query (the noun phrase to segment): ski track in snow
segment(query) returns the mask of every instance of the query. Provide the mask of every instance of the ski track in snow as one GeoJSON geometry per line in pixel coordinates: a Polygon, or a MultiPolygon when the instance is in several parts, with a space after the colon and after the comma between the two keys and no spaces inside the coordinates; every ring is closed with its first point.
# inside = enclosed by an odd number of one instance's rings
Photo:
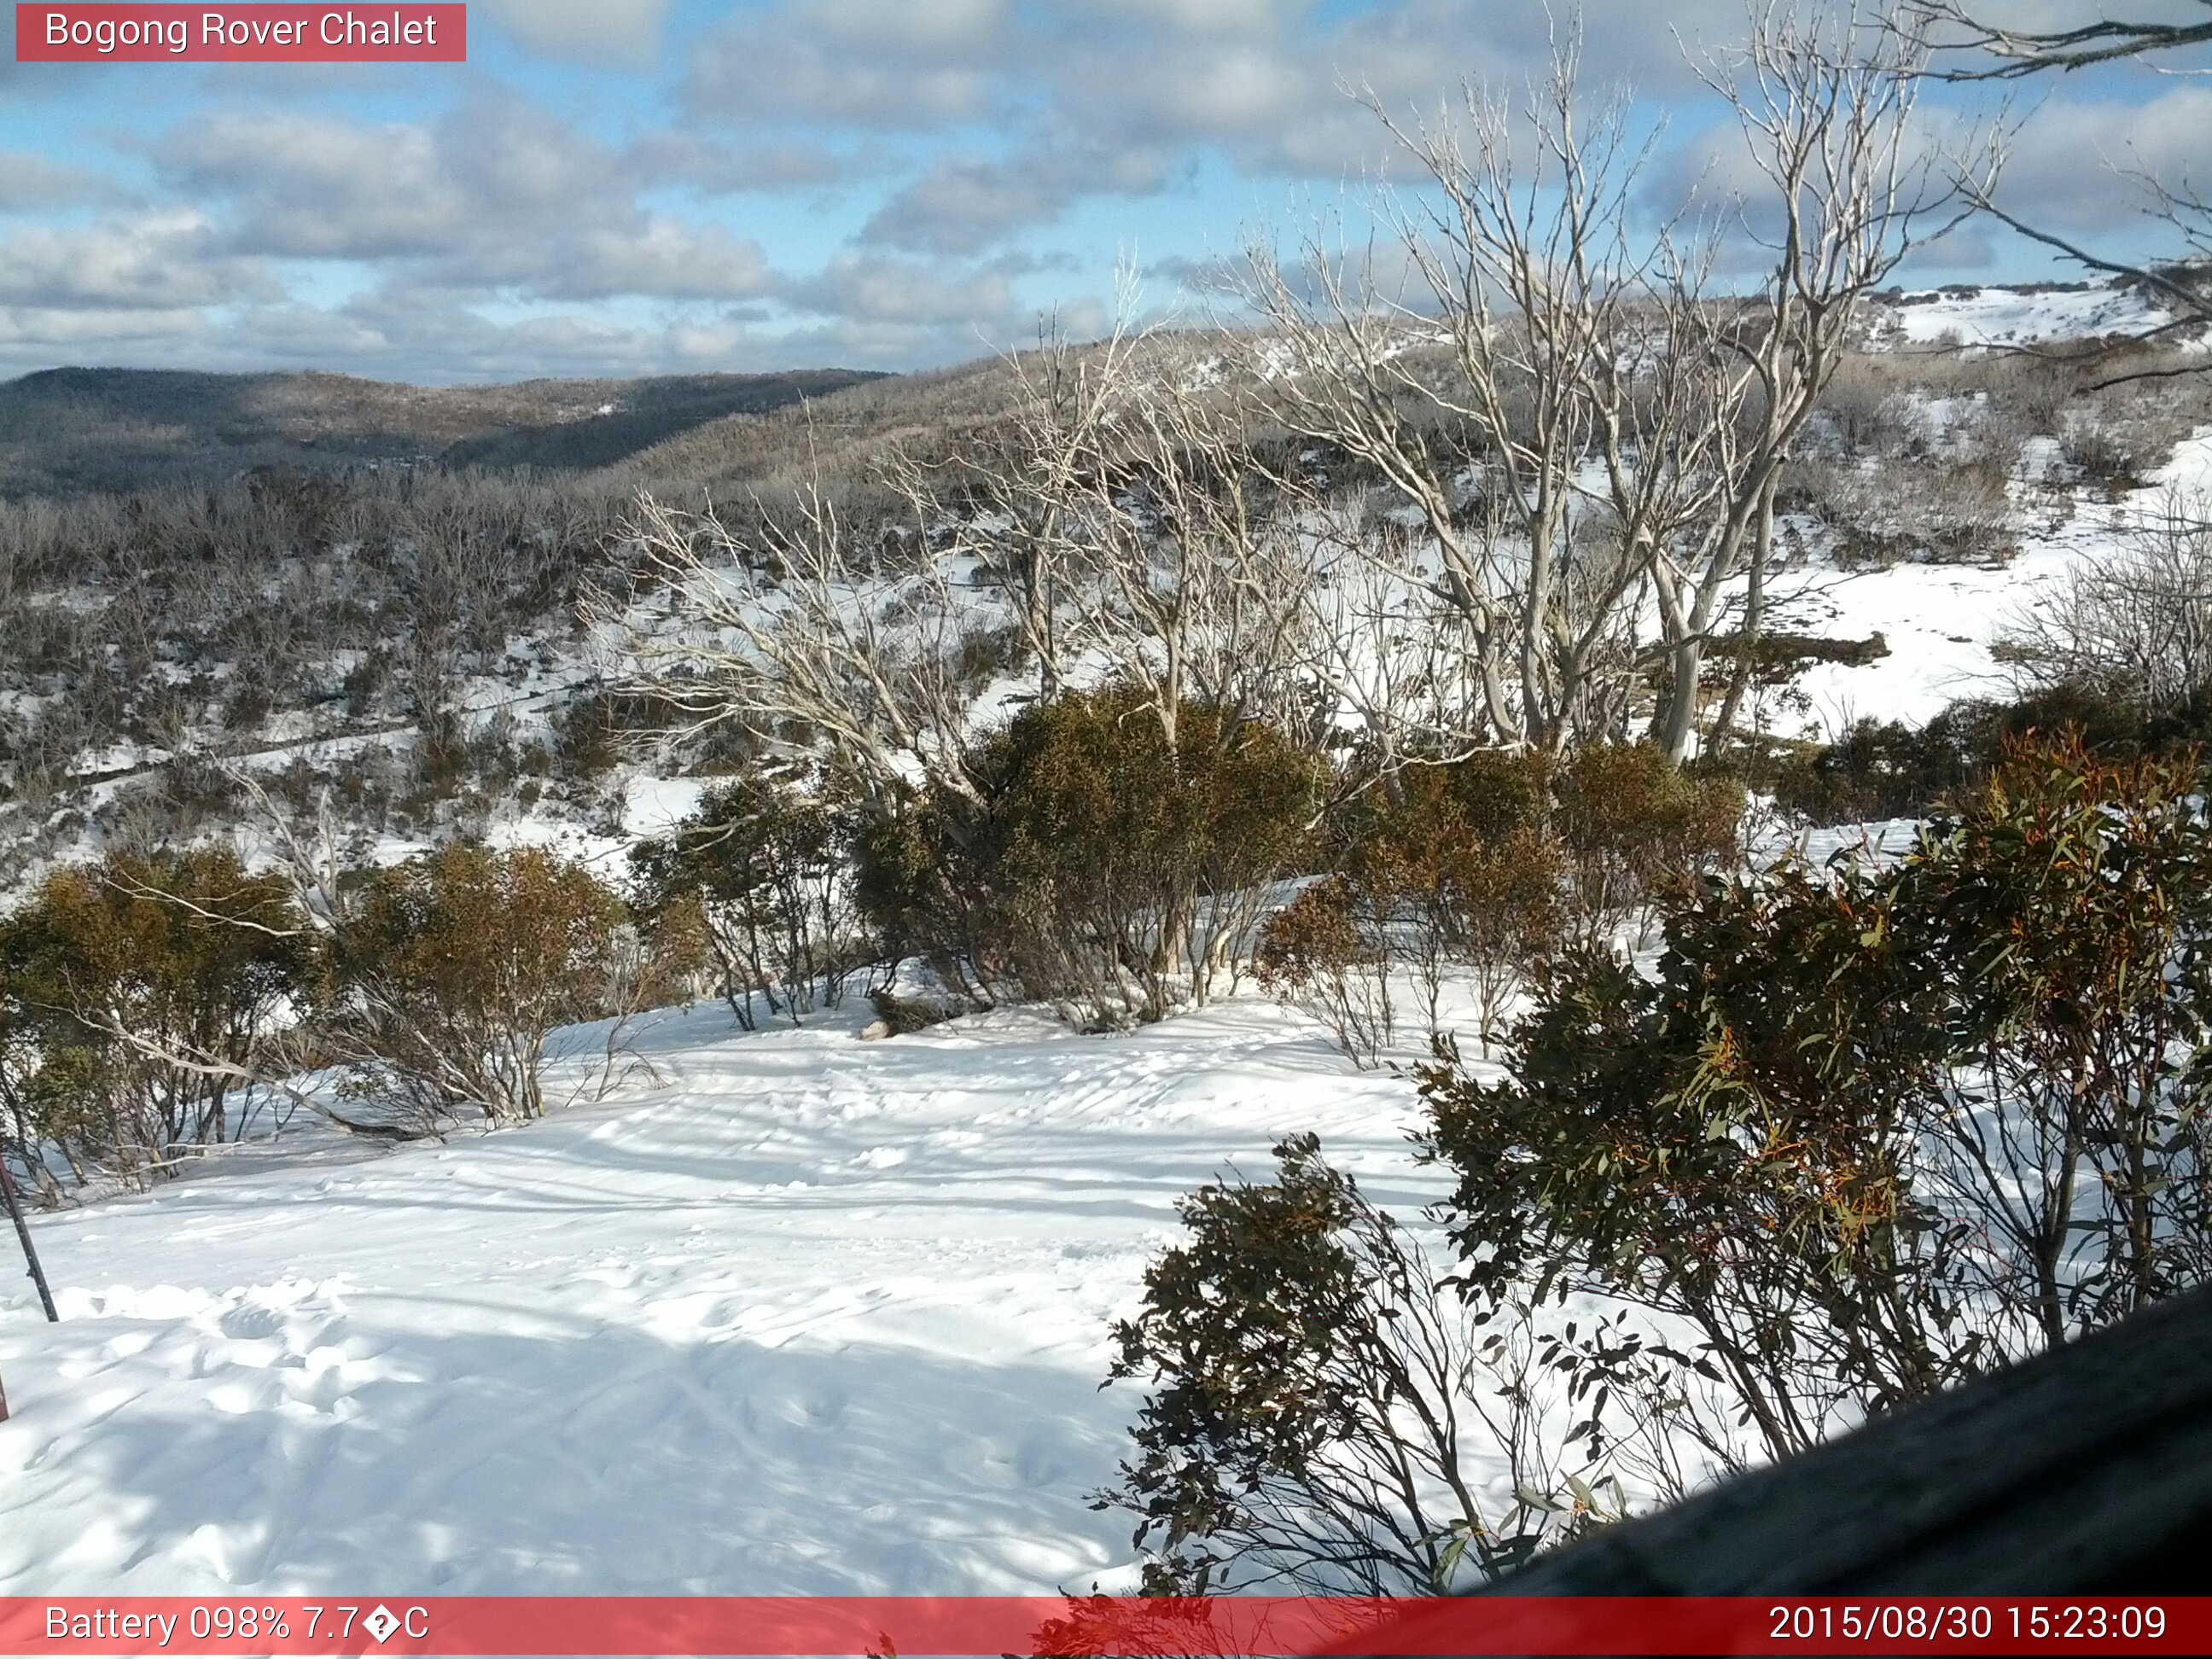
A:
{"type": "Polygon", "coordinates": [[[307,1136],[137,1197],[33,1218],[64,1319],[48,1327],[16,1275],[0,1295],[0,1356],[15,1419],[0,1427],[0,1594],[1026,1593],[1130,1584],[1129,1516],[1090,1510],[1087,1497],[1112,1477],[1140,1396],[1129,1385],[1103,1391],[1110,1320],[1134,1310],[1144,1266],[1177,1230],[1174,1200],[1229,1166],[1262,1176],[1275,1138],[1305,1127],[1403,1216],[1435,1194],[1409,1162],[1412,1090],[1388,1074],[1353,1074],[1310,1024],[1247,1000],[1111,1037],[1075,1036],[1036,1012],[1006,1012],[878,1042],[856,1040],[865,1009],[829,1015],[803,1030],[741,1034],[716,1004],[656,1017],[637,1044],[659,1074],[526,1127],[374,1153],[307,1136]]]}

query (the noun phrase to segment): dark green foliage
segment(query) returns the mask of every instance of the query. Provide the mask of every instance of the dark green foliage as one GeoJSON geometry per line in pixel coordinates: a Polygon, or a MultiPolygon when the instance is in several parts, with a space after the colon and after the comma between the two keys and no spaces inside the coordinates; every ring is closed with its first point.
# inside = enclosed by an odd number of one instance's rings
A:
{"type": "Polygon", "coordinates": [[[1299,870],[1322,795],[1324,764],[1261,723],[1226,724],[1210,708],[1190,703],[1177,712],[1175,744],[1136,691],[1118,687],[1061,696],[1034,706],[973,747],[963,767],[973,793],[943,791],[908,801],[860,837],[861,901],[896,949],[927,955],[951,981],[1055,1001],[1081,1024],[1158,1018],[1184,996],[1204,1001],[1216,977],[1248,955],[1270,883],[1299,870]]]}
{"type": "Polygon", "coordinates": [[[973,811],[949,811],[940,799],[923,792],[891,803],[887,811],[862,819],[856,827],[854,842],[855,889],[860,908],[893,957],[920,956],[929,960],[946,982],[988,994],[979,975],[990,976],[984,939],[987,906],[975,884],[969,843],[973,811]]]}
{"type": "MultiPolygon", "coordinates": [[[[534,849],[502,853],[461,845],[314,890],[311,919],[289,873],[250,874],[223,848],[125,856],[55,873],[27,904],[0,921],[0,1147],[51,1201],[59,1195],[52,1164],[82,1182],[98,1176],[143,1184],[171,1172],[192,1149],[265,1129],[305,1103],[354,1128],[362,1121],[304,1097],[286,1079],[318,1069],[337,1074],[343,1095],[380,1102],[377,1133],[419,1133],[468,1114],[497,1123],[544,1114],[546,1038],[558,1026],[630,1012],[668,995],[665,963],[641,945],[621,900],[587,871],[534,849]]],[[[601,1080],[614,1063],[610,1034],[601,1080]]]]}
{"type": "Polygon", "coordinates": [[[1560,1474],[1537,1453],[1531,1358],[1437,1293],[1432,1272],[1404,1230],[1321,1157],[1316,1138],[1304,1134],[1277,1146],[1275,1177],[1262,1185],[1236,1179],[1209,1184],[1179,1205],[1187,1235],[1147,1270],[1143,1310],[1115,1328],[1114,1380],[1136,1380],[1152,1390],[1133,1432],[1137,1453],[1100,1504],[1134,1511],[1150,1593],[1200,1594],[1284,1581],[1300,1591],[1443,1594],[1522,1560],[1553,1528],[1569,1536],[1591,1520],[1601,1502],[1590,1483],[1560,1474]],[[1460,1461],[1479,1433],[1505,1452],[1517,1491],[1500,1512],[1486,1512],[1460,1461]]]}
{"type": "Polygon", "coordinates": [[[1254,957],[1255,978],[1271,995],[1316,1018],[1328,1026],[1340,1049],[1358,1066],[1373,1066],[1394,1036],[1395,1013],[1390,985],[1394,921],[1392,895],[1338,873],[1305,886],[1292,902],[1271,915],[1262,929],[1254,957]]]}
{"type": "Polygon", "coordinates": [[[1481,1040],[1487,1046],[1506,994],[1554,952],[1568,920],[1567,851],[1557,838],[1550,792],[1559,763],[1540,751],[1480,753],[1445,766],[1417,769],[1406,774],[1346,861],[1354,880],[1383,899],[1401,957],[1409,962],[1424,992],[1431,1034],[1440,1030],[1439,1001],[1448,968],[1463,968],[1474,994],[1481,1040]]]}
{"type": "Polygon", "coordinates": [[[1972,744],[1977,734],[1962,729],[1954,709],[1917,729],[1895,721],[1857,720],[1836,742],[1789,754],[1773,763],[1765,777],[1782,811],[1818,824],[1848,823],[1922,815],[1954,794],[1966,781],[1977,763],[1972,744]]]}
{"type": "Polygon", "coordinates": [[[2202,943],[2212,921],[2212,849],[2190,756],[2104,765],[2066,740],[2012,746],[1991,781],[1894,866],[1854,862],[1717,883],[1667,918],[1668,948],[1650,978],[1600,954],[1565,960],[1514,1040],[1506,1082],[1486,1086],[1446,1060],[1425,1075],[1432,1152],[1456,1175],[1449,1211],[1469,1294],[1492,1299],[1517,1286],[1595,1291],[1687,1322],[1701,1338],[1695,1352],[1646,1351],[1681,1372],[1680,1425],[1727,1462],[1735,1418],[1770,1455],[1796,1449],[1852,1421],[2212,1277],[2212,1210],[2199,1106],[2212,998],[2202,943]]]}
{"type": "Polygon", "coordinates": [[[1545,828],[1550,815],[1553,758],[1540,750],[1489,750],[1441,763],[1408,765],[1358,793],[1331,816],[1331,848],[1340,867],[1352,868],[1369,848],[1430,847],[1472,840],[1500,842],[1518,830],[1545,828]]]}
{"type": "Polygon", "coordinates": [[[632,852],[641,913],[672,942],[690,933],[712,963],[717,990],[744,1026],[755,1027],[755,998],[763,998],[771,1016],[797,1020],[817,1006],[837,1006],[849,971],[878,954],[857,914],[848,855],[857,817],[829,793],[823,780],[757,775],[708,790],[698,810],[665,838],[641,844],[632,852]]]}
{"type": "Polygon", "coordinates": [[[1893,913],[1917,933],[1902,945],[1938,965],[1948,995],[1917,1000],[1911,1015],[1940,1022],[1962,1069],[1926,1120],[1956,1156],[1924,1185],[1986,1238],[1978,1264],[1986,1296],[2052,1343],[2212,1278],[2212,1173],[2203,1118],[2212,1066],[2212,841],[2194,751],[2106,763],[2066,741],[2013,747],[1995,775],[1892,880],[1893,913]]]}
{"type": "Polygon", "coordinates": [[[2039,733],[2051,738],[2071,731],[2091,755],[2116,760],[2170,752],[2212,738],[2212,689],[2173,709],[2152,714],[2130,702],[2079,686],[2063,684],[2008,702],[1968,700],[1952,705],[1919,728],[1862,719],[1834,743],[1793,754],[1765,769],[1759,783],[1771,789],[1781,809],[1817,824],[1841,823],[1926,815],[1957,800],[1961,793],[1987,779],[2001,763],[2007,743],[2039,733]]]}
{"type": "Polygon", "coordinates": [[[1850,1408],[1915,1398],[1972,1361],[1929,1354],[1915,1317],[1899,1325],[1893,1309],[1923,1301],[1950,1240],[1911,1200],[1899,1172],[1911,1131],[1903,1096],[1930,1064],[1923,1024],[1899,1018],[1892,964],[1859,942],[1864,924],[1850,902],[1802,872],[1718,887],[1668,922],[1668,946],[1651,981],[1605,952],[1579,952],[1563,962],[1511,1046],[1508,1082],[1485,1087],[1447,1060],[1424,1074],[1434,1153],[1459,1174],[1449,1211],[1468,1291],[1491,1301],[1527,1285],[1541,1296],[1591,1290],[1690,1322],[1705,1342],[1695,1358],[1775,1456],[1815,1442],[1850,1408]]]}
{"type": "Polygon", "coordinates": [[[1619,930],[1691,892],[1707,874],[1737,862],[1745,793],[1732,775],[1677,766],[1651,744],[1589,744],[1559,759],[1540,752],[1486,751],[1450,763],[1407,767],[1357,792],[1332,815],[1330,839],[1335,872],[1269,921],[1255,965],[1277,994],[1321,1016],[1356,1063],[1370,1063],[1391,1031],[1393,972],[1412,975],[1425,997],[1431,1036],[1443,1035],[1442,994],[1456,971],[1474,994],[1480,1037],[1486,1048],[1508,998],[1571,939],[1589,949],[1616,949],[1619,930]]]}

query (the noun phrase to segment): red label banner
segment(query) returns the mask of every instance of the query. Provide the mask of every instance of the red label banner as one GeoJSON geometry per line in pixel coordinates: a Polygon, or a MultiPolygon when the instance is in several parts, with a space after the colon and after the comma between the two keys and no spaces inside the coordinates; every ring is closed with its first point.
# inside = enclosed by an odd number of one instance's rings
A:
{"type": "Polygon", "coordinates": [[[2100,1652],[2193,1654],[2212,1651],[2212,1598],[1532,1598],[1413,1600],[1242,1596],[1191,1599],[1097,1597],[320,1597],[307,1598],[0,1597],[0,1655],[850,1656],[895,1659],[963,1655],[1263,1656],[1333,1653],[1425,1656],[2100,1652]]]}
{"type": "Polygon", "coordinates": [[[291,3],[23,3],[15,5],[15,51],[18,62],[461,62],[466,58],[466,5],[460,3],[308,4],[291,3]]]}

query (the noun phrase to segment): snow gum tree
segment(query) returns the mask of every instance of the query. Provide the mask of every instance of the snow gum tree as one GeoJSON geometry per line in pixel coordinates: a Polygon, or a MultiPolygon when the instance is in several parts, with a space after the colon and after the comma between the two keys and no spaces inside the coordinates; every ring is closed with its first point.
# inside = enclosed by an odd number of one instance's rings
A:
{"type": "Polygon", "coordinates": [[[337,989],[326,1028],[328,1042],[363,1095],[396,1097],[420,1122],[436,1123],[469,1109],[496,1124],[541,1117],[548,1108],[544,1079],[547,1037],[556,1028],[618,1013],[619,942],[626,915],[619,897],[586,870],[534,848],[502,852],[459,843],[362,878],[330,942],[337,989]]]}
{"type": "Polygon", "coordinates": [[[630,688],[681,712],[678,740],[734,724],[773,750],[819,760],[863,810],[883,817],[917,788],[975,803],[980,785],[968,770],[974,709],[994,680],[1038,700],[1108,680],[1141,692],[1141,712],[1180,752],[1182,710],[1200,704],[1221,712],[1220,731],[1254,719],[1290,727],[1308,708],[1297,672],[1312,563],[1292,520],[1304,495],[1254,453],[1240,397],[1207,391],[1185,344],[1121,328],[1098,344],[1077,348],[1054,334],[1006,362],[1009,406],[940,459],[902,448],[884,462],[880,483],[899,509],[894,520],[853,525],[817,483],[740,516],[679,513],[650,499],[641,503],[635,537],[641,574],[665,594],[665,609],[602,592],[588,605],[630,688]]]}
{"type": "Polygon", "coordinates": [[[1249,298],[1267,326],[1251,345],[1280,419],[1302,435],[1338,447],[1376,473],[1420,514],[1427,558],[1400,559],[1401,580],[1434,599],[1433,623],[1449,627],[1471,659],[1477,691],[1464,739],[1553,749],[1613,720],[1632,640],[1624,605],[1646,579],[1626,526],[1589,511],[1580,474],[1595,455],[1604,420],[1620,412],[1620,359],[1640,325],[1635,313],[1661,286],[1662,251],[1632,246],[1626,228],[1640,158],[1624,100],[1588,111],[1577,88],[1577,52],[1571,41],[1522,107],[1469,86],[1462,111],[1407,131],[1384,117],[1431,195],[1382,211],[1391,226],[1389,252],[1409,273],[1402,283],[1314,240],[1289,269],[1264,244],[1251,250],[1249,298]]]}
{"type": "Polygon", "coordinates": [[[284,881],[276,875],[250,875],[228,849],[204,848],[179,854],[112,855],[100,864],[64,869],[48,878],[29,903],[0,922],[0,1103],[7,1145],[37,1188],[53,1194],[41,1146],[56,1152],[82,1177],[98,1172],[142,1185],[171,1172],[190,1149],[242,1137],[251,1128],[256,1097],[250,1085],[263,1059],[313,1001],[321,967],[284,881]]]}
{"type": "Polygon", "coordinates": [[[1863,300],[1918,242],[1956,222],[1962,197],[1916,133],[1916,48],[1893,31],[1759,9],[1747,45],[1699,66],[1707,84],[1735,108],[1752,186],[1741,198],[1686,208],[1655,230],[1637,228],[1649,151],[1625,94],[1592,100],[1582,84],[1578,33],[1560,39],[1548,75],[1518,100],[1469,83],[1459,106],[1409,125],[1376,106],[1412,168],[1413,188],[1374,204],[1382,232],[1357,253],[1315,235],[1287,262],[1265,244],[1252,248],[1243,299],[1263,319],[1249,352],[1278,419],[1372,470],[1419,521],[1419,539],[1371,538],[1364,547],[1468,658],[1461,742],[1561,749],[1586,738],[1625,735],[1639,687],[1642,607],[1656,611],[1661,684],[1645,734],[1676,760],[1692,751],[1704,711],[1705,661],[1731,632],[1738,665],[1712,726],[1723,735],[1734,720],[1761,626],[1781,472],[1853,337],[1863,300]],[[1732,292],[1714,277],[1723,251],[1747,239],[1765,267],[1755,289],[1732,292]]]}

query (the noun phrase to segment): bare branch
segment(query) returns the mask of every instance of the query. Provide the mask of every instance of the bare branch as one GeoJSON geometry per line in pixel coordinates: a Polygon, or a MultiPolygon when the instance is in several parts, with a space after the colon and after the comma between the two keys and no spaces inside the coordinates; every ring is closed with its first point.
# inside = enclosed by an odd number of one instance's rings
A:
{"type": "MultiPolygon", "coordinates": [[[[2108,18],[2065,29],[2039,31],[2009,27],[1989,22],[1959,0],[1907,0],[1900,21],[1942,52],[1982,53],[1998,61],[1985,67],[1960,67],[1936,72],[1941,79],[1960,82],[2014,80],[2054,70],[2063,73],[2123,59],[2134,59],[2212,41],[2212,21],[2196,23],[2136,22],[2108,18]]],[[[2197,0],[2198,4],[2212,7],[2212,0],[2197,0]]]]}

